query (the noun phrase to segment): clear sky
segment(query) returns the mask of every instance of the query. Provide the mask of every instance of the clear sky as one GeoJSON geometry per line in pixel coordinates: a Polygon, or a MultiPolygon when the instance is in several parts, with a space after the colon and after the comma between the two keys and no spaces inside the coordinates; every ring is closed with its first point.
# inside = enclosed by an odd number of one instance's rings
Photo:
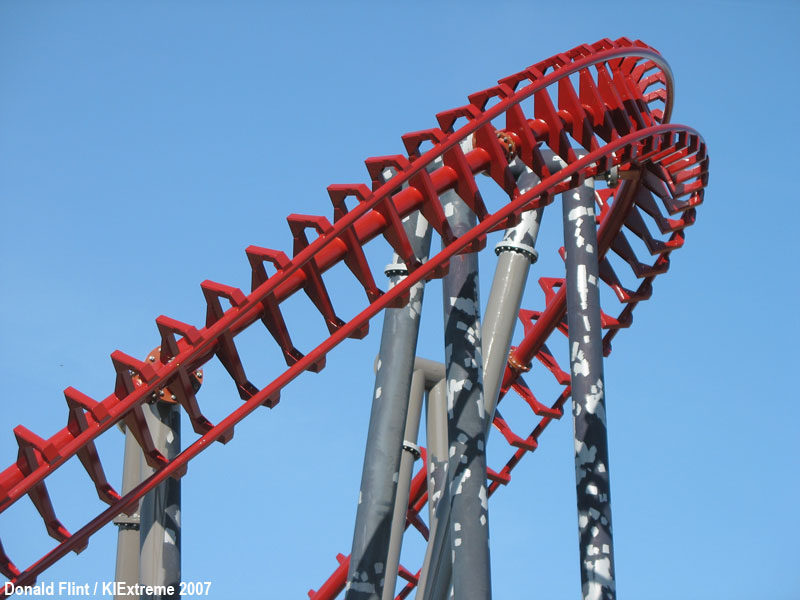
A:
{"type": "MultiPolygon", "coordinates": [[[[161,313],[200,325],[205,314],[199,283],[207,278],[247,288],[250,271],[243,250],[249,243],[291,251],[287,213],[331,214],[326,185],[367,181],[364,158],[402,152],[401,134],[434,126],[436,112],[464,104],[467,95],[552,54],[605,37],[638,37],[662,52],[674,71],[677,92],[673,121],[695,127],[707,138],[711,159],[710,187],[683,249],[674,254],[670,272],[657,280],[653,299],[636,309],[634,328],[618,335],[606,371],[618,589],[620,599],[797,599],[798,408],[791,385],[797,370],[799,289],[795,197],[800,6],[796,1],[624,2],[574,2],[555,9],[518,2],[388,3],[128,2],[6,2],[0,3],[0,399],[0,470],[17,458],[12,428],[21,423],[45,438],[67,423],[62,389],[71,385],[100,400],[113,390],[114,374],[108,355],[117,348],[140,358],[159,342],[153,320],[161,313]]],[[[347,342],[332,353],[322,375],[306,374],[285,390],[278,408],[260,411],[238,427],[232,444],[212,448],[191,464],[183,485],[183,580],[212,580],[211,597],[304,598],[333,572],[337,552],[349,554],[380,328],[377,319],[367,340],[347,342]]],[[[571,429],[567,418],[547,430],[535,455],[527,457],[489,504],[495,598],[575,598],[580,594],[571,429]]],[[[95,536],[84,554],[69,556],[42,576],[43,581],[95,582],[113,579],[116,531],[111,525],[95,536]]],[[[24,499],[0,517],[0,540],[20,568],[52,546],[31,503],[24,499]]],[[[56,511],[72,530],[102,509],[85,474],[74,460],[48,480],[56,511]]],[[[220,368],[208,366],[200,402],[212,420],[230,412],[240,400],[220,368]]],[[[240,339],[246,368],[261,385],[277,356],[265,331],[247,332],[240,339]]],[[[419,354],[441,360],[441,301],[430,285],[419,354]]],[[[300,302],[288,315],[298,346],[309,348],[322,331],[300,302]]],[[[110,480],[119,486],[122,436],[111,431],[99,445],[110,480]]],[[[348,318],[363,300],[333,283],[336,307],[348,318]]],[[[508,456],[501,437],[493,433],[490,462],[508,456]]],[[[485,252],[482,299],[488,298],[492,253],[485,252]]],[[[537,308],[540,296],[533,277],[526,307],[537,308]]],[[[558,248],[556,236],[540,252],[551,257],[558,248]]],[[[550,273],[544,258],[536,274],[550,273]]],[[[403,560],[418,568],[412,552],[403,560]]]]}

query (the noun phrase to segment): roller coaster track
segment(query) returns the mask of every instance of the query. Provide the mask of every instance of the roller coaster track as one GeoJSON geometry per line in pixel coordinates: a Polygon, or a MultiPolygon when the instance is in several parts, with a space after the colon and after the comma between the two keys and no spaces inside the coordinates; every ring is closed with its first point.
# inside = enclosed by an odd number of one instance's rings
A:
{"type": "MultiPolygon", "coordinates": [[[[121,513],[131,513],[140,498],[168,477],[182,477],[191,460],[215,441],[228,442],[237,424],[260,406],[275,407],[283,389],[302,372],[323,370],[327,353],[345,339],[365,336],[369,320],[387,307],[404,306],[414,283],[443,276],[452,256],[484,248],[487,234],[516,224],[522,212],[546,205],[587,178],[608,179],[608,187],[596,192],[600,273],[603,284],[613,292],[619,306],[603,306],[605,354],[618,330],[631,326],[634,307],[651,296],[653,279],[668,270],[670,253],[683,245],[685,228],[693,224],[707,182],[708,160],[704,139],[691,128],[669,123],[673,94],[672,73],[658,52],[641,42],[623,38],[579,46],[500,80],[498,85],[469,96],[469,104],[437,114],[438,127],[403,135],[407,154],[369,158],[365,162],[373,184],[331,185],[327,189],[333,208],[333,223],[323,216],[289,215],[294,255],[252,245],[245,250],[253,276],[251,293],[207,279],[201,285],[207,306],[206,322],[201,328],[161,315],[156,320],[161,352],[156,361],[142,362],[118,350],[110,354],[117,379],[113,391],[100,402],[69,386],[64,392],[68,407],[67,426],[45,439],[20,425],[13,430],[20,450],[16,460],[0,474],[0,513],[27,494],[42,518],[48,534],[59,543],[21,571],[0,547],[0,573],[17,585],[27,585],[69,551],[81,551],[89,537],[121,513]],[[57,517],[46,487],[47,477],[76,454],[107,508],[70,534],[57,517]],[[122,497],[107,481],[95,444],[97,437],[123,422],[133,432],[154,474],[122,497]],[[187,414],[198,437],[170,461],[155,448],[141,408],[168,387],[187,414]],[[248,380],[233,339],[260,320],[282,350],[288,368],[260,389],[248,380]],[[216,424],[203,417],[192,375],[216,356],[235,384],[243,403],[216,424]],[[311,299],[326,324],[329,335],[306,354],[296,348],[281,312],[281,303],[301,290],[311,299]],[[338,318],[322,274],[343,262],[364,289],[367,304],[347,323],[338,318]],[[409,269],[409,275],[386,292],[379,289],[361,246],[381,235],[409,269]],[[441,237],[443,250],[424,263],[416,261],[401,220],[418,210],[441,237]],[[438,196],[453,188],[478,217],[478,224],[464,235],[453,237],[438,196]],[[484,203],[474,176],[486,173],[508,196],[508,202],[491,212],[484,203]],[[521,192],[509,171],[509,161],[516,156],[542,180],[532,188],[521,192]],[[625,287],[608,259],[611,250],[639,282],[635,290],[625,287]],[[565,163],[561,171],[551,173],[542,157],[545,146],[565,163]],[[639,238],[653,259],[638,256],[629,242],[628,232],[639,238]],[[388,167],[396,173],[386,184],[381,176],[388,167]],[[310,242],[306,230],[315,229],[317,238],[310,242]],[[441,158],[442,167],[425,169],[441,158]],[[504,128],[492,124],[504,116],[504,128]]],[[[567,332],[564,275],[539,279],[546,296],[541,311],[521,310],[525,336],[510,353],[500,396],[514,389],[541,419],[529,435],[518,435],[498,411],[493,422],[514,452],[501,469],[488,469],[489,494],[510,483],[512,471],[523,457],[536,449],[540,435],[552,420],[559,418],[570,395],[569,377],[545,344],[550,336],[567,332]],[[556,399],[549,406],[539,401],[521,376],[536,358],[562,387],[556,399]]],[[[427,501],[424,467],[412,479],[407,522],[428,535],[420,514],[427,501]]],[[[340,555],[340,566],[310,597],[314,600],[334,598],[344,588],[348,558],[340,555]]],[[[397,598],[408,597],[419,577],[401,566],[400,575],[408,582],[397,598]]]]}

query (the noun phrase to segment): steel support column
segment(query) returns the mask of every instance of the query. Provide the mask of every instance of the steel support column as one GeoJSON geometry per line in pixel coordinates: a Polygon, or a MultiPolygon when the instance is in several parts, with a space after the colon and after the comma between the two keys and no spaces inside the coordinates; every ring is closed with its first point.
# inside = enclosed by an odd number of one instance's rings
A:
{"type": "MultiPolygon", "coordinates": [[[[411,288],[409,304],[402,308],[386,310],[384,320],[368,433],[351,556],[346,587],[346,600],[380,600],[383,596],[393,511],[395,503],[412,376],[415,357],[424,284],[421,282],[411,288]]],[[[404,220],[403,224],[416,257],[422,260],[428,257],[432,230],[420,213],[415,213],[404,220]]],[[[404,277],[407,271],[405,266],[396,255],[395,260],[386,270],[393,286],[404,277]]]]}
{"type": "MultiPolygon", "coordinates": [[[[542,209],[524,212],[520,224],[505,231],[503,239],[496,247],[498,261],[489,297],[482,327],[482,355],[484,401],[486,406],[485,428],[488,437],[520,305],[530,267],[537,259],[535,246],[542,214],[542,209]]],[[[449,531],[438,531],[438,520],[449,523],[448,506],[442,506],[442,510],[436,510],[437,501],[436,494],[441,494],[441,489],[431,489],[431,482],[436,482],[437,470],[442,468],[434,461],[430,462],[429,497],[435,500],[429,503],[431,536],[426,554],[419,586],[423,598],[432,600],[444,597],[447,593],[452,572],[451,556],[444,557],[442,549],[450,544],[449,531]]],[[[540,178],[520,161],[516,160],[508,165],[522,194],[540,182],[540,178]]],[[[429,407],[428,418],[435,420],[437,413],[429,407]]],[[[433,392],[429,397],[430,407],[435,405],[433,392]]],[[[430,453],[431,421],[428,427],[430,453]]],[[[436,436],[436,426],[433,432],[436,436]]]]}
{"type": "MultiPolygon", "coordinates": [[[[137,503],[137,511],[130,515],[121,514],[113,520],[118,527],[118,536],[115,577],[115,581],[129,585],[133,585],[139,582],[140,526],[140,511],[137,503]]],[[[143,459],[141,449],[133,434],[129,429],[125,428],[124,433],[125,437],[122,482],[121,490],[123,495],[127,493],[141,482],[141,463],[143,459]]],[[[114,600],[128,600],[125,595],[117,594],[114,600]]]]}
{"type": "MultiPolygon", "coordinates": [[[[149,586],[172,586],[174,595],[141,595],[142,600],[178,599],[181,576],[181,489],[179,479],[167,478],[143,497],[140,510],[140,544],[139,583],[149,586]]],[[[156,448],[170,460],[180,453],[180,422],[181,410],[179,405],[158,401],[142,406],[156,448]]],[[[142,459],[142,481],[155,471],[142,459]]]]}
{"type": "Polygon", "coordinates": [[[408,503],[414,463],[421,455],[417,444],[424,393],[444,377],[444,366],[440,363],[417,357],[412,378],[403,446],[391,531],[389,551],[387,559],[386,576],[383,593],[383,600],[393,600],[401,553],[403,536],[406,526],[408,503]]]}
{"type": "Polygon", "coordinates": [[[426,419],[427,459],[426,465],[428,489],[429,537],[416,595],[420,600],[439,597],[444,598],[448,591],[452,572],[452,555],[448,533],[449,523],[449,494],[446,494],[448,450],[446,379],[441,379],[428,391],[426,419]],[[446,506],[439,504],[444,500],[448,510],[443,510],[446,506]]]}
{"type": "Polygon", "coordinates": [[[594,185],[593,180],[586,180],[581,186],[562,194],[566,259],[567,312],[569,335],[570,367],[572,392],[581,578],[583,600],[611,600],[615,598],[615,591],[607,436],[603,370],[603,354],[599,286],[599,274],[594,185]]]}
{"type": "MultiPolygon", "coordinates": [[[[539,258],[535,248],[543,208],[523,212],[520,224],[506,230],[502,240],[495,248],[498,259],[483,322],[483,371],[487,434],[490,430],[511,343],[530,267],[539,258]]],[[[521,194],[540,183],[540,178],[517,158],[508,166],[516,179],[521,194]]]]}
{"type": "Polygon", "coordinates": [[[428,504],[430,522],[432,525],[436,518],[436,508],[442,497],[446,476],[446,466],[448,459],[447,417],[446,398],[446,381],[443,377],[429,390],[427,398],[426,425],[428,484],[429,499],[428,504]]]}
{"type": "MultiPolygon", "coordinates": [[[[483,394],[478,259],[477,253],[465,253],[451,257],[449,272],[443,279],[443,291],[449,451],[447,479],[450,505],[450,531],[453,566],[453,587],[456,599],[463,600],[491,598],[491,584],[489,546],[488,500],[486,482],[486,415],[483,394]]],[[[462,235],[476,224],[477,218],[455,192],[450,191],[440,196],[454,235],[462,235]]]]}

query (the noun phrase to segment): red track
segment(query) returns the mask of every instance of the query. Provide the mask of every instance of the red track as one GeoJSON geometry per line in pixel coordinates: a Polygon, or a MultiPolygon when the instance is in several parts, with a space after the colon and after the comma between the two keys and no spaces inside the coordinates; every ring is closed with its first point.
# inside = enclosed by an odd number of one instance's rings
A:
{"type": "MultiPolygon", "coordinates": [[[[600,176],[617,166],[624,183],[598,193],[601,278],[623,305],[616,318],[606,305],[604,319],[606,350],[619,329],[630,325],[635,305],[650,297],[652,280],[669,267],[669,253],[683,244],[683,229],[692,224],[707,181],[708,160],[703,140],[692,128],[668,124],[672,106],[672,74],[658,53],[644,44],[623,39],[578,47],[501,80],[498,86],[469,96],[470,104],[437,114],[440,127],[402,136],[409,154],[367,159],[373,189],[361,184],[328,186],[334,210],[332,223],[322,216],[291,215],[288,219],[294,240],[294,255],[252,246],[247,249],[254,284],[251,293],[209,281],[202,284],[208,307],[205,327],[198,328],[161,316],[156,320],[162,349],[160,361],[148,365],[117,351],[111,354],[118,378],[113,392],[99,403],[70,387],[64,391],[69,408],[68,426],[45,440],[19,425],[14,431],[20,448],[17,460],[0,474],[0,513],[27,493],[58,545],[21,573],[0,548],[0,571],[17,585],[27,585],[70,550],[81,550],[91,535],[168,476],[182,476],[189,461],[215,441],[228,442],[236,424],[261,405],[275,406],[283,387],[304,371],[323,369],[326,354],[347,337],[364,337],[369,319],[388,306],[403,304],[413,283],[443,275],[452,255],[484,246],[486,234],[514,223],[522,211],[547,204],[586,177],[600,176]],[[46,477],[76,453],[89,474],[101,499],[110,506],[73,534],[69,534],[56,517],[45,486],[46,477]],[[125,422],[135,433],[148,461],[159,471],[121,498],[106,481],[93,440],[119,422],[125,422]],[[175,392],[199,437],[169,462],[154,448],[140,408],[166,386],[175,392]],[[247,380],[233,337],[261,319],[282,350],[289,368],[260,390],[247,380]],[[233,379],[244,403],[216,425],[203,418],[189,376],[216,355],[233,379]],[[295,348],[280,312],[280,303],[301,289],[312,299],[331,334],[305,356],[295,348]],[[366,290],[367,306],[346,324],[336,316],[321,274],[342,260],[366,290]],[[408,277],[385,294],[378,289],[361,247],[380,234],[412,268],[408,277]],[[442,251],[423,265],[415,264],[400,221],[403,217],[419,209],[447,243],[442,251]],[[437,196],[454,188],[479,217],[480,223],[463,237],[452,237],[437,196]],[[508,156],[491,121],[502,116],[518,157],[541,177],[541,184],[521,194],[508,170],[508,156]],[[493,212],[486,209],[473,176],[485,171],[509,196],[509,202],[493,212]],[[634,291],[624,288],[605,255],[610,250],[622,258],[641,282],[634,291]],[[547,170],[540,150],[543,144],[555,152],[568,164],[555,175],[547,170]],[[624,228],[640,238],[655,260],[651,265],[639,259],[628,242],[624,228]],[[398,175],[381,186],[380,172],[392,166],[398,175]],[[424,167],[441,156],[445,165],[428,175],[424,167]],[[459,143],[471,137],[474,149],[464,154],[459,143]],[[572,144],[583,146],[589,154],[578,160],[572,144]],[[344,202],[348,196],[356,196],[357,205],[350,211],[344,202]],[[532,106],[532,119],[521,110],[523,100],[532,106]],[[315,228],[318,238],[309,243],[305,230],[315,228]],[[268,278],[264,263],[271,263],[277,271],[268,278]],[[430,141],[434,147],[421,155],[420,145],[430,141]],[[455,131],[454,124],[463,116],[467,122],[455,131]],[[224,298],[231,305],[226,311],[219,300],[224,298]],[[500,101],[486,109],[493,97],[500,101]]],[[[538,437],[553,418],[558,418],[569,395],[569,379],[544,343],[557,328],[564,332],[565,297],[559,277],[541,279],[547,301],[541,311],[521,311],[526,334],[511,356],[504,380],[504,393],[513,386],[542,419],[529,436],[518,436],[498,413],[494,423],[516,451],[499,471],[489,470],[490,494],[509,482],[511,471],[526,453],[536,449],[538,437]],[[540,404],[520,376],[520,367],[536,358],[550,370],[564,389],[551,406],[540,404]]],[[[415,476],[409,502],[409,522],[424,531],[419,515],[427,500],[424,471],[415,476]]],[[[311,599],[333,598],[343,589],[347,568],[346,559],[311,599]]],[[[408,584],[398,597],[407,597],[417,578],[401,568],[408,584]]]]}

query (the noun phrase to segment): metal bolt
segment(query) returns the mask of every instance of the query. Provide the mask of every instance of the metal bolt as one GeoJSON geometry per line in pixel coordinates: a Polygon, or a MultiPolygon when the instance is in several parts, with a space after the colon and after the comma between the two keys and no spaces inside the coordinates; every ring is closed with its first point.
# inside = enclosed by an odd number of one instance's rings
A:
{"type": "Polygon", "coordinates": [[[155,357],[152,355],[151,354],[148,358],[148,359],[150,362],[154,362],[155,361],[155,357]]]}

